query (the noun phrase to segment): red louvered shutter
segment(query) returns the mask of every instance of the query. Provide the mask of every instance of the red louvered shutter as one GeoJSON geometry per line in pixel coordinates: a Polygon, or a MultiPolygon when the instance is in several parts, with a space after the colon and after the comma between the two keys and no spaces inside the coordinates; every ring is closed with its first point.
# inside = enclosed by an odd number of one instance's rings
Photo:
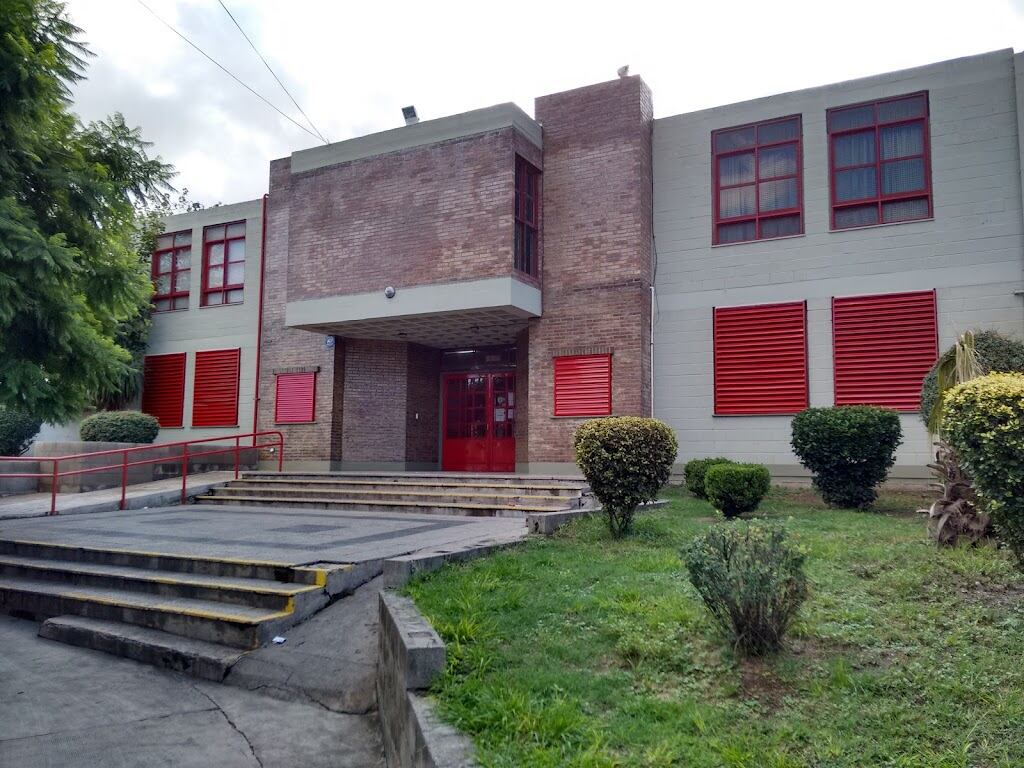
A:
{"type": "Polygon", "coordinates": [[[919,409],[922,381],[938,357],[936,291],[835,298],[832,306],[833,324],[835,405],[869,404],[888,407],[903,411],[913,411],[919,409]]]}
{"type": "Polygon", "coordinates": [[[611,411],[611,354],[599,354],[597,355],[578,355],[558,357],[554,358],[554,416],[596,416],[609,415],[611,411]]]}
{"type": "Polygon", "coordinates": [[[794,414],[808,407],[806,319],[806,302],[784,303],[714,309],[714,414],[722,415],[794,414]]]}
{"type": "Polygon", "coordinates": [[[168,354],[148,356],[144,357],[142,403],[142,411],[155,417],[162,428],[183,426],[183,413],[186,357],[185,353],[168,354]]]}
{"type": "Polygon", "coordinates": [[[276,380],[275,423],[309,423],[314,421],[315,405],[315,372],[310,372],[278,374],[276,380]]]}
{"type": "Polygon", "coordinates": [[[197,351],[193,397],[192,427],[202,427],[237,426],[239,379],[240,349],[197,351]]]}

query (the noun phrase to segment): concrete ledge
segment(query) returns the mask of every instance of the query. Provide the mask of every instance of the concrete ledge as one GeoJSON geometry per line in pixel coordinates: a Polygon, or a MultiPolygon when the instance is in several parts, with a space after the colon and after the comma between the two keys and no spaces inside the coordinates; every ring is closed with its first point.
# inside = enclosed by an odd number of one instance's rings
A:
{"type": "Polygon", "coordinates": [[[446,563],[466,561],[481,557],[512,546],[522,541],[525,537],[525,530],[521,535],[517,534],[460,546],[456,545],[444,549],[424,550],[384,561],[383,572],[385,589],[400,588],[409,582],[415,575],[439,569],[446,563]]]}
{"type": "Polygon", "coordinates": [[[427,689],[445,670],[446,654],[443,642],[410,598],[383,590],[379,597],[379,654],[376,684],[379,716],[382,730],[386,762],[389,768],[456,768],[475,765],[472,745],[469,739],[437,718],[429,701],[415,692],[427,689]]]}
{"type": "MultiPolygon", "coordinates": [[[[554,512],[530,514],[526,517],[527,527],[530,533],[535,534],[550,535],[560,528],[576,519],[600,513],[603,508],[598,506],[554,512]]],[[[638,513],[646,512],[667,505],[667,500],[658,500],[641,505],[637,510],[638,513]]]]}

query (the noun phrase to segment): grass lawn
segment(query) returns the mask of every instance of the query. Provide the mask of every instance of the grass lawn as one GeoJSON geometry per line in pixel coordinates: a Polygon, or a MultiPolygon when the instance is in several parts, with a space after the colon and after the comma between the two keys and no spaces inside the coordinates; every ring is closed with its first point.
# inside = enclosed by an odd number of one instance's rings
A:
{"type": "Polygon", "coordinates": [[[811,492],[774,490],[757,514],[785,521],[809,552],[808,571],[812,592],[785,652],[764,662],[737,659],[710,621],[682,568],[679,551],[714,519],[711,506],[672,488],[668,507],[639,516],[631,539],[611,541],[601,518],[579,521],[553,537],[465,565],[448,567],[410,585],[409,592],[449,646],[449,669],[434,691],[443,717],[473,736],[483,766],[733,766],[746,768],[895,766],[905,768],[1024,767],[1024,577],[1013,569],[1008,556],[990,547],[939,551],[926,537],[923,520],[912,511],[924,505],[922,496],[885,494],[873,513],[825,509],[811,492]]]}

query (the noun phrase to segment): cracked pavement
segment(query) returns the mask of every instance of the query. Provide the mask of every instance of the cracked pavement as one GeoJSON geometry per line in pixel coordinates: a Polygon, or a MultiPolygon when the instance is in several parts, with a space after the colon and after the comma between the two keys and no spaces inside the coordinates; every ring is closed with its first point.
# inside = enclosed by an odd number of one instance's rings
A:
{"type": "Polygon", "coordinates": [[[114,656],[40,639],[37,623],[0,615],[0,764],[21,767],[102,768],[208,768],[370,768],[383,765],[380,735],[375,712],[372,686],[376,636],[375,607],[379,578],[289,632],[287,644],[261,649],[243,657],[224,684],[208,683],[114,656]]]}

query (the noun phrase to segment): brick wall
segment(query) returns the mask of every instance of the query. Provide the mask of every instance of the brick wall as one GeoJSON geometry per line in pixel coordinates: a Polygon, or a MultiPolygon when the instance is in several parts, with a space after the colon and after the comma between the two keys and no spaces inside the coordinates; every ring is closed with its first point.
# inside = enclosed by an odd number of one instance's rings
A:
{"type": "Polygon", "coordinates": [[[440,350],[409,343],[407,357],[406,449],[405,459],[411,465],[437,465],[439,461],[440,409],[440,350]]]}
{"type": "Polygon", "coordinates": [[[406,419],[408,344],[401,342],[354,339],[348,339],[345,344],[344,419],[341,460],[347,462],[395,462],[404,463],[406,446],[406,419]]]}
{"type": "Polygon", "coordinates": [[[268,199],[262,349],[259,392],[258,423],[261,430],[280,430],[285,438],[285,457],[287,461],[312,463],[325,469],[332,458],[332,447],[339,444],[343,413],[340,396],[343,351],[340,347],[326,348],[323,335],[285,328],[284,322],[290,215],[292,206],[290,159],[272,161],[270,168],[270,194],[268,199]],[[276,371],[287,369],[317,370],[315,413],[316,422],[312,424],[274,425],[276,371]]]}
{"type": "Polygon", "coordinates": [[[540,167],[540,152],[511,127],[500,130],[320,168],[293,175],[290,181],[291,213],[287,239],[292,256],[286,284],[291,301],[381,290],[385,285],[404,286],[508,276],[512,270],[514,174],[514,155],[518,152],[540,167]]]}
{"type": "Polygon", "coordinates": [[[543,317],[530,322],[528,350],[529,370],[529,417],[526,460],[530,464],[572,461],[571,434],[583,419],[553,417],[553,356],[587,347],[612,351],[613,379],[612,405],[614,414],[641,415],[649,412],[650,382],[648,334],[651,269],[652,190],[651,173],[651,135],[652,107],[650,91],[640,78],[631,77],[536,99],[535,113],[544,128],[545,156],[543,190],[543,317]]]}

